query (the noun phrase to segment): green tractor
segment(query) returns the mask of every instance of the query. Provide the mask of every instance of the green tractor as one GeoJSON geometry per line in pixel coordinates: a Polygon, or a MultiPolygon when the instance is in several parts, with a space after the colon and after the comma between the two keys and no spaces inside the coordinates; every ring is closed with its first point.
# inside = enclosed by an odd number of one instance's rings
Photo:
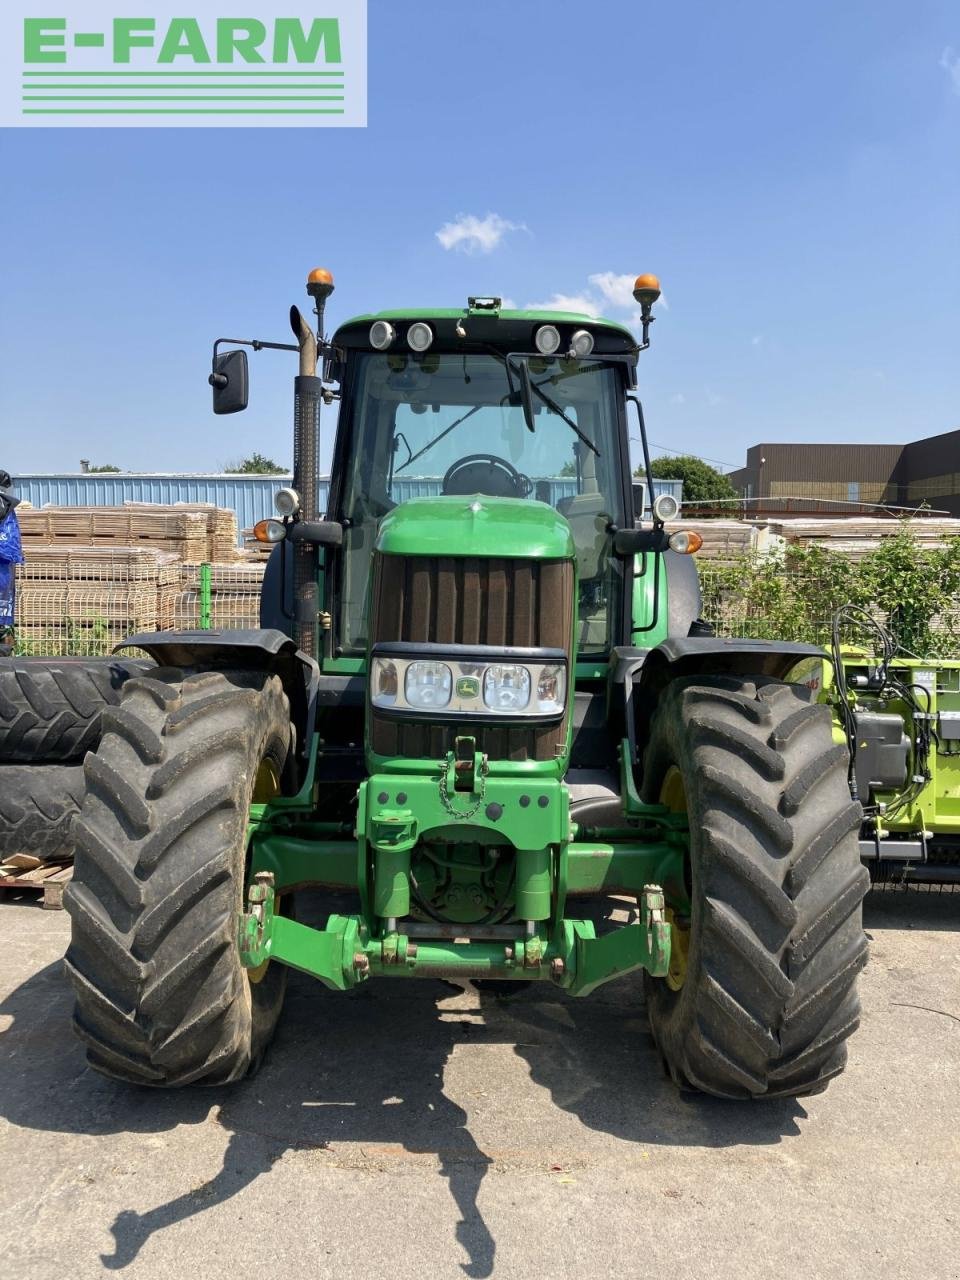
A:
{"type": "Polygon", "coordinates": [[[307,277],[318,323],[291,309],[294,343],[217,341],[211,376],[215,413],[247,405],[247,346],[296,350],[294,486],[276,494],[278,517],[257,527],[270,552],[258,631],[159,633],[129,637],[157,666],[131,673],[103,714],[99,747],[86,757],[74,879],[65,897],[73,928],[66,964],[76,992],[75,1025],[96,1070],[143,1085],[223,1084],[256,1068],[276,1026],[291,966],[342,993],[374,980],[464,979],[503,984],[540,981],[578,998],[625,974],[642,974],[652,1030],[665,1066],[678,1085],[733,1099],[811,1094],[842,1070],[859,1011],[856,981],[867,955],[860,907],[870,879],[860,860],[861,807],[849,795],[845,747],[833,741],[830,713],[796,677],[820,650],[794,643],[718,640],[701,620],[693,534],[665,532],[678,504],[663,494],[646,522],[635,511],[629,441],[635,423],[652,486],[636,373],[660,289],[654,276],[636,280],[643,334],[583,315],[508,310],[490,296],[453,310],[404,310],[357,317],[324,338],[323,315],[334,281],[321,269],[307,277]],[[320,406],[340,402],[327,511],[317,510],[320,406]],[[297,891],[308,887],[326,896],[320,928],[296,918],[297,891]]]}

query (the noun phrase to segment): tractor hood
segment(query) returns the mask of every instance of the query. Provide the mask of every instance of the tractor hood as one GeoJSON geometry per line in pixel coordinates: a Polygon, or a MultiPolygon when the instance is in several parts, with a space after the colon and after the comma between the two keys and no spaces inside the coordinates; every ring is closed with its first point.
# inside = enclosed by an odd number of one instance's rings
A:
{"type": "Polygon", "coordinates": [[[407,500],[389,513],[380,524],[376,546],[382,554],[410,556],[499,557],[543,560],[574,559],[575,553],[573,537],[567,520],[548,504],[534,500],[478,495],[468,496],[442,496],[407,500]]]}

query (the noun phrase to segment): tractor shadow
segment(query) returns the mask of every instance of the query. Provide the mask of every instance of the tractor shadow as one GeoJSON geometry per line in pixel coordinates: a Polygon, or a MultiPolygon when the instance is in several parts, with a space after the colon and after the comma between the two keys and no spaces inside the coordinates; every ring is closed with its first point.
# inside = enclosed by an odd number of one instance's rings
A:
{"type": "MultiPolygon", "coordinates": [[[[664,1077],[646,1024],[638,982],[628,978],[581,1002],[538,983],[506,997],[434,982],[375,981],[346,996],[328,992],[304,975],[293,974],[278,1034],[259,1077],[225,1090],[188,1089],[169,1093],[138,1089],[101,1078],[88,1069],[68,1025],[72,1000],[59,961],[39,971],[0,1004],[8,1028],[0,1040],[0,1115],[22,1128],[91,1136],[168,1134],[179,1126],[218,1123],[229,1135],[222,1166],[209,1181],[143,1213],[121,1208],[109,1225],[115,1249],[101,1258],[107,1271],[128,1266],[153,1234],[239,1195],[289,1150],[314,1150],[337,1168],[378,1169],[402,1159],[432,1157],[456,1207],[455,1237],[468,1257],[461,1269],[472,1278],[493,1273],[497,1245],[478,1204],[482,1181],[499,1156],[486,1153],[471,1134],[468,1112],[445,1091],[444,1070],[457,1045],[506,1045],[526,1063],[531,1081],[549,1091],[551,1101],[589,1128],[629,1143],[716,1147],[776,1143],[797,1133],[805,1111],[796,1101],[745,1107],[706,1098],[681,1096],[664,1077]]],[[[486,1127],[500,1110],[505,1132],[496,1147],[506,1149],[521,1141],[550,1168],[552,1136],[525,1116],[516,1076],[499,1057],[490,1069],[486,1127]]],[[[170,1147],[157,1158],[170,1161],[170,1147]]]]}

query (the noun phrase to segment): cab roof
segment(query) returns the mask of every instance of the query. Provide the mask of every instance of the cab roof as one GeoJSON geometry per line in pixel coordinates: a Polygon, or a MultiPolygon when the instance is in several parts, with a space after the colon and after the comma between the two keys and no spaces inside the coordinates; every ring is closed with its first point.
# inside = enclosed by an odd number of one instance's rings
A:
{"type": "Polygon", "coordinates": [[[356,316],[341,324],[333,338],[333,344],[355,349],[370,348],[369,329],[377,321],[385,321],[400,329],[416,321],[429,322],[435,330],[438,347],[448,350],[468,347],[471,341],[521,349],[532,346],[533,331],[542,324],[553,324],[561,329],[563,337],[569,337],[569,331],[585,327],[594,334],[596,345],[594,354],[631,354],[637,351],[637,337],[624,325],[608,319],[575,312],[540,310],[495,309],[490,307],[465,307],[461,308],[425,308],[393,309],[356,316]],[[468,335],[465,340],[455,333],[458,322],[462,322],[468,335]]]}

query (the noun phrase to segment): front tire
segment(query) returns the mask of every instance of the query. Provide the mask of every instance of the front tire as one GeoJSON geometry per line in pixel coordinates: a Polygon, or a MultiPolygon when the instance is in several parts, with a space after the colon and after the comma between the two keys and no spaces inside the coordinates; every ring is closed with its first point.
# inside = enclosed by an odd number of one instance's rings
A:
{"type": "Polygon", "coordinates": [[[274,964],[254,983],[240,962],[237,943],[238,913],[243,909],[248,809],[264,780],[282,777],[291,735],[289,708],[278,677],[254,671],[182,671],[160,668],[126,682],[120,706],[104,711],[100,749],[85,760],[86,794],[73,830],[77,846],[74,878],[63,896],[73,927],[65,964],[76,993],[74,1024],[93,1068],[121,1080],[156,1086],[223,1083],[240,1078],[256,1065],[273,1032],[283,1000],[286,969],[274,964]]]}
{"type": "Polygon", "coordinates": [[[817,1092],[845,1066],[846,1040],[860,1022],[856,979],[868,956],[860,907],[870,882],[859,855],[860,806],[850,799],[846,747],[833,744],[829,709],[810,703],[803,689],[765,678],[716,676],[677,680],[668,685],[656,709],[644,761],[643,799],[686,809],[690,831],[688,876],[691,905],[689,921],[678,921],[687,956],[669,980],[644,977],[652,1032],[671,1076],[680,1085],[728,1098],[782,1097],[817,1092]]]}

